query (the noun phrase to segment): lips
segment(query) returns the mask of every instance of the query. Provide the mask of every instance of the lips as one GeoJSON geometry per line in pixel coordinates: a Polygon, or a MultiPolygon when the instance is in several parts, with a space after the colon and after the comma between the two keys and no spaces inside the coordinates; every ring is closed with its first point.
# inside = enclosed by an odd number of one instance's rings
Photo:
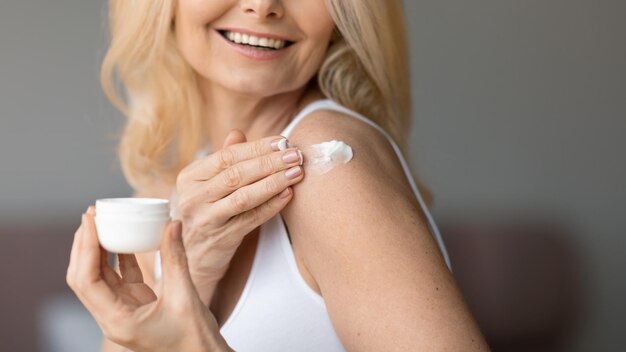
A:
{"type": "Polygon", "coordinates": [[[287,52],[287,49],[295,42],[291,41],[287,41],[279,38],[271,38],[268,36],[258,36],[254,34],[250,34],[237,31],[218,29],[214,32],[224,39],[225,43],[239,53],[247,58],[259,61],[269,61],[278,58],[287,52]]]}
{"type": "Polygon", "coordinates": [[[269,50],[280,50],[294,44],[294,41],[288,38],[276,34],[256,32],[241,28],[218,28],[217,31],[221,36],[232,43],[257,48],[269,50]]]}
{"type": "Polygon", "coordinates": [[[238,44],[267,49],[274,50],[279,50],[283,48],[287,45],[287,42],[283,40],[270,38],[266,37],[260,37],[243,33],[230,31],[223,31],[219,33],[227,39],[232,42],[238,44]]]}

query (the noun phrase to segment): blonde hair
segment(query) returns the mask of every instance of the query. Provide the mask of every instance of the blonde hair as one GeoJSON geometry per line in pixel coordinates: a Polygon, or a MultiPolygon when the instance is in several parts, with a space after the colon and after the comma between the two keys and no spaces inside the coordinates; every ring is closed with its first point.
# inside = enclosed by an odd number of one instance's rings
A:
{"type": "MultiPolygon", "coordinates": [[[[201,100],[196,74],[178,50],[171,25],[174,14],[174,0],[129,1],[125,0],[109,0],[109,15],[111,42],[102,65],[101,78],[103,89],[110,101],[127,116],[127,121],[120,138],[118,154],[125,177],[134,190],[146,190],[156,182],[174,183],[177,173],[193,160],[206,137],[207,127],[201,115],[201,100]],[[126,102],[121,96],[114,82],[116,75],[125,89],[126,102]]],[[[327,0],[327,6],[337,28],[337,34],[332,43],[317,75],[317,83],[325,96],[372,119],[387,131],[404,151],[411,118],[409,67],[405,25],[401,0],[327,0]]]]}

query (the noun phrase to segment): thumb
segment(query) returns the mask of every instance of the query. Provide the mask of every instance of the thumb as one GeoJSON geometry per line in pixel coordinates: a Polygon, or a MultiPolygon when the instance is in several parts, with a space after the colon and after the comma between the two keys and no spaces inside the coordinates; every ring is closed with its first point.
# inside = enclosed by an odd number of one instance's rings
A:
{"type": "Polygon", "coordinates": [[[190,292],[196,294],[195,287],[192,282],[185,250],[182,239],[182,223],[179,219],[169,223],[162,240],[160,250],[162,265],[162,288],[164,296],[174,296],[182,293],[187,294],[190,292]]]}
{"type": "Polygon", "coordinates": [[[222,148],[224,148],[233,144],[242,143],[247,141],[245,134],[240,130],[236,129],[232,129],[227,136],[223,144],[222,148]]]}

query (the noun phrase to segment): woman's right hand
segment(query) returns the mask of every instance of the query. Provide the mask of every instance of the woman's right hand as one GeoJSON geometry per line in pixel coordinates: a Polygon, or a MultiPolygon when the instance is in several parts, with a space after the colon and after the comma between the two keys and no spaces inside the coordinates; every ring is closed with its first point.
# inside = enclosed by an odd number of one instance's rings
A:
{"type": "Polygon", "coordinates": [[[273,136],[249,142],[241,131],[234,130],[229,133],[222,149],[190,164],[179,173],[176,184],[177,202],[177,214],[183,225],[183,238],[189,261],[189,266],[192,279],[203,302],[208,305],[218,281],[225,275],[234,254],[246,235],[278,213],[285,207],[292,197],[293,191],[290,186],[300,182],[303,178],[302,153],[296,148],[278,149],[290,144],[281,136],[273,136]]]}

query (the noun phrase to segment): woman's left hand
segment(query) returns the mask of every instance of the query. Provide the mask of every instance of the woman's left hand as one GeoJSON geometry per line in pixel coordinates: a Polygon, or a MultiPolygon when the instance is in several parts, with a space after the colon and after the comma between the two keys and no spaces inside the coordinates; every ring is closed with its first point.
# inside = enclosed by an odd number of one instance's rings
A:
{"type": "Polygon", "coordinates": [[[66,280],[68,284],[95,319],[106,337],[112,341],[135,351],[232,351],[220,334],[216,319],[206,306],[201,302],[190,276],[185,251],[181,237],[181,221],[175,221],[168,224],[161,243],[162,270],[163,274],[160,298],[143,281],[143,277],[134,255],[119,254],[119,263],[120,275],[109,266],[106,251],[99,245],[94,220],[95,209],[91,205],[88,211],[82,215],[81,225],[75,234],[66,280]]]}

